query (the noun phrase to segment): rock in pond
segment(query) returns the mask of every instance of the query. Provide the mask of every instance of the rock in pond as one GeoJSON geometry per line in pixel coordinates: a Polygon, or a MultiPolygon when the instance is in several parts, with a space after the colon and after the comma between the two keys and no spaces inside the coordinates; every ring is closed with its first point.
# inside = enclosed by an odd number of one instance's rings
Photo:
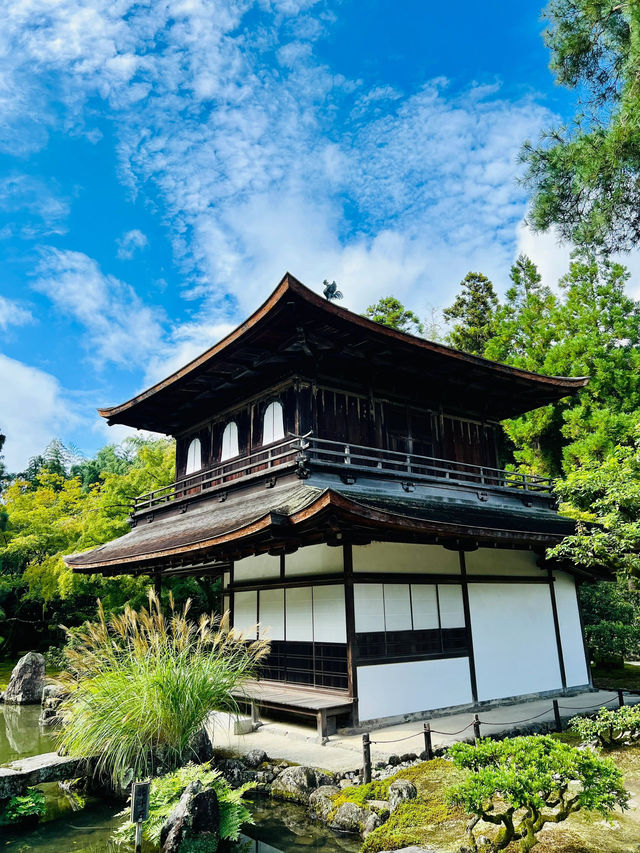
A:
{"type": "Polygon", "coordinates": [[[253,749],[245,754],[243,758],[244,763],[248,768],[256,769],[268,759],[267,753],[262,749],[253,749]]]}
{"type": "Polygon", "coordinates": [[[359,834],[365,837],[371,832],[382,824],[381,818],[371,810],[362,807],[354,803],[346,802],[340,806],[329,824],[330,828],[336,831],[348,833],[359,834]]]}
{"type": "Polygon", "coordinates": [[[60,707],[67,695],[66,691],[62,685],[52,684],[46,684],[43,689],[41,702],[42,710],[38,722],[41,726],[59,725],[62,721],[59,711],[60,707]]]}
{"type": "Polygon", "coordinates": [[[19,660],[14,668],[4,695],[4,703],[9,704],[40,704],[45,683],[45,660],[43,655],[33,652],[29,652],[19,660]]]}
{"type": "Polygon", "coordinates": [[[271,795],[276,798],[288,800],[301,803],[308,804],[311,793],[319,787],[333,784],[334,777],[314,768],[301,766],[287,767],[280,773],[274,781],[271,788],[271,795]]]}
{"type": "Polygon", "coordinates": [[[390,784],[388,791],[389,806],[390,812],[393,812],[398,805],[409,800],[416,798],[417,794],[416,787],[409,781],[405,779],[398,779],[390,784]]]}
{"type": "Polygon", "coordinates": [[[212,788],[204,789],[201,781],[197,780],[190,783],[183,793],[178,803],[168,817],[161,830],[161,843],[163,853],[178,853],[184,841],[193,837],[199,837],[204,841],[210,836],[212,849],[216,848],[220,830],[219,805],[216,793],[212,788]]]}
{"type": "Polygon", "coordinates": [[[334,807],[333,802],[333,798],[341,792],[341,788],[334,785],[323,785],[312,792],[309,797],[309,808],[311,815],[327,823],[330,814],[334,807]]]}

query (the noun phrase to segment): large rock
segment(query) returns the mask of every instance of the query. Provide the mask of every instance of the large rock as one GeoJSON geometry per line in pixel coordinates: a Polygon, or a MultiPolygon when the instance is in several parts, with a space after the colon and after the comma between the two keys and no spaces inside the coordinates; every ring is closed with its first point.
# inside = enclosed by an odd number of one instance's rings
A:
{"type": "Polygon", "coordinates": [[[19,660],[14,668],[4,696],[4,703],[9,704],[40,704],[45,683],[45,660],[43,655],[33,652],[29,652],[19,660]]]}
{"type": "Polygon", "coordinates": [[[272,797],[308,804],[311,793],[319,787],[334,784],[334,777],[310,767],[295,766],[287,768],[279,774],[272,784],[271,793],[272,797]]]}
{"type": "Polygon", "coordinates": [[[339,786],[332,785],[323,785],[312,792],[309,797],[309,810],[312,816],[327,823],[330,814],[334,807],[333,798],[342,792],[339,786]]]}
{"type": "Polygon", "coordinates": [[[392,813],[398,805],[409,800],[416,798],[417,794],[416,787],[410,781],[403,779],[398,779],[390,784],[388,791],[389,808],[392,813]]]}
{"type": "Polygon", "coordinates": [[[59,725],[62,721],[60,710],[62,704],[67,697],[67,693],[62,685],[52,684],[48,684],[43,687],[41,704],[42,708],[38,723],[42,726],[59,725]]]}
{"type": "Polygon", "coordinates": [[[253,769],[259,768],[261,764],[267,761],[268,757],[266,752],[262,749],[252,749],[244,755],[243,760],[246,766],[253,769]]]}
{"type": "Polygon", "coordinates": [[[161,829],[161,843],[163,853],[179,853],[184,841],[195,836],[199,837],[204,841],[210,836],[212,849],[216,849],[220,826],[219,804],[215,791],[210,788],[204,789],[202,784],[198,779],[188,785],[176,806],[170,814],[161,829]]]}
{"type": "Polygon", "coordinates": [[[380,826],[382,822],[380,817],[372,811],[350,802],[346,802],[339,807],[329,824],[330,828],[335,831],[354,834],[359,834],[365,837],[372,831],[380,826]]]}

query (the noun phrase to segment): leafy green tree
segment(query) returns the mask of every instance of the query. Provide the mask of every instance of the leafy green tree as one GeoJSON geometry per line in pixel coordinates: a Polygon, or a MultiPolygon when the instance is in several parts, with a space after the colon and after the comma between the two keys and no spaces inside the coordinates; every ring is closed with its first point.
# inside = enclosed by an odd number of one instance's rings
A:
{"type": "Polygon", "coordinates": [[[640,306],[624,291],[630,273],[623,267],[588,251],[573,256],[569,271],[559,282],[560,296],[556,297],[538,282],[531,268],[525,277],[526,287],[516,270],[512,271],[513,286],[508,293],[505,304],[498,309],[494,336],[486,345],[485,354],[509,364],[551,375],[587,375],[590,383],[578,394],[504,423],[505,432],[512,444],[515,461],[530,471],[556,476],[592,458],[602,460],[618,444],[631,441],[636,423],[640,420],[640,384],[636,379],[640,365],[640,306]]]}
{"type": "Polygon", "coordinates": [[[447,322],[458,321],[453,327],[447,337],[447,342],[452,346],[475,355],[482,356],[490,339],[494,336],[498,301],[492,282],[481,273],[469,272],[460,284],[461,290],[452,306],[443,310],[443,316],[447,322]]]}
{"type": "MultiPolygon", "coordinates": [[[[127,576],[115,577],[74,575],[62,561],[63,555],[97,546],[127,532],[132,497],[173,482],[175,449],[172,440],[126,439],[123,448],[105,448],[97,454],[96,460],[84,460],[73,477],[64,467],[53,472],[41,465],[31,480],[14,479],[4,493],[0,534],[0,608],[5,614],[0,640],[2,654],[9,654],[26,645],[43,649],[63,640],[59,624],[78,625],[94,613],[96,596],[101,598],[108,612],[117,611],[129,600],[135,607],[143,603],[149,578],[127,576]],[[100,469],[99,481],[91,483],[96,469],[100,469]]],[[[217,604],[215,583],[184,577],[167,584],[179,602],[193,596],[196,612],[209,611],[217,604]]]]}
{"type": "Polygon", "coordinates": [[[380,298],[377,303],[368,306],[363,315],[376,322],[403,332],[419,335],[423,333],[423,326],[418,317],[414,312],[407,308],[396,298],[392,296],[380,298]]]}
{"type": "Polygon", "coordinates": [[[449,798],[452,803],[462,806],[472,816],[467,829],[471,852],[481,850],[490,853],[506,849],[514,841],[522,853],[526,853],[538,843],[537,835],[546,824],[562,822],[579,810],[593,811],[607,817],[616,806],[627,808],[629,798],[621,772],[610,759],[605,759],[591,751],[577,748],[561,742],[549,735],[507,738],[499,742],[483,738],[475,745],[457,743],[448,750],[456,767],[469,770],[467,777],[450,791],[449,798]],[[477,834],[480,821],[498,829],[484,844],[477,834]]]}
{"type": "Polygon", "coordinates": [[[561,236],[578,244],[599,245],[609,251],[632,249],[640,236],[640,8],[636,0],[551,0],[544,14],[548,24],[544,38],[551,51],[551,68],[558,82],[580,93],[580,110],[569,127],[552,129],[545,134],[538,145],[525,143],[521,156],[528,168],[526,182],[533,191],[530,220],[535,229],[557,228],[561,236]]]}
{"type": "Polygon", "coordinates": [[[7,474],[4,458],[2,451],[6,440],[6,436],[0,431],[0,491],[1,491],[6,480],[7,474]]]}

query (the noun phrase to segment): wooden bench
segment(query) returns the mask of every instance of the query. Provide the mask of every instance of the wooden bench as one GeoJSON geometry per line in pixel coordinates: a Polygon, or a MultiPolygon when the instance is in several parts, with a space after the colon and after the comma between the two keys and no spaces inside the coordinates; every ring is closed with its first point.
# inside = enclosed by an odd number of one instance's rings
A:
{"type": "Polygon", "coordinates": [[[279,682],[259,681],[253,681],[243,684],[233,695],[239,702],[250,706],[253,723],[259,723],[259,708],[265,708],[286,711],[301,715],[312,716],[316,718],[318,736],[323,741],[336,732],[336,716],[352,712],[354,700],[345,693],[304,687],[279,682]]]}

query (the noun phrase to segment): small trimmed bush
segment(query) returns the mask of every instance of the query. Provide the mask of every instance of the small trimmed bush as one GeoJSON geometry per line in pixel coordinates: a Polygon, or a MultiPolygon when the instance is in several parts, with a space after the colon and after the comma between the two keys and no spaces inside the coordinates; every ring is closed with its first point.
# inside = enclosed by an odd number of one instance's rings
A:
{"type": "Polygon", "coordinates": [[[538,843],[537,835],[546,823],[560,823],[579,810],[595,811],[607,817],[616,806],[627,808],[630,794],[624,788],[622,774],[611,760],[603,758],[591,751],[568,745],[548,735],[509,738],[499,741],[481,739],[476,745],[457,743],[448,750],[456,767],[470,771],[467,777],[448,792],[449,802],[462,806],[472,817],[466,830],[472,853],[481,849],[487,853],[503,850],[516,841],[520,852],[527,853],[538,843]],[[491,825],[497,830],[492,838],[480,841],[480,822],[491,825]]]}
{"type": "Polygon", "coordinates": [[[610,748],[624,744],[632,744],[640,741],[640,706],[624,706],[614,710],[602,707],[595,717],[574,717],[569,722],[570,729],[578,735],[583,742],[595,742],[605,748],[610,748]]]}

